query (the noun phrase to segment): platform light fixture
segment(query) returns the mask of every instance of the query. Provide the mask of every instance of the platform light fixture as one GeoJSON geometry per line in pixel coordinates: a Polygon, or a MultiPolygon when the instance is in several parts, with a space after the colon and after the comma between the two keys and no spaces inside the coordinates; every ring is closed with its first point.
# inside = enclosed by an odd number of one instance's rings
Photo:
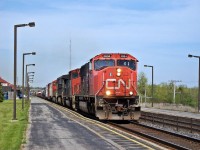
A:
{"type": "Polygon", "coordinates": [[[13,105],[13,120],[17,120],[16,115],[16,89],[17,73],[17,28],[20,27],[24,27],[26,26],[33,27],[35,26],[35,22],[31,22],[27,24],[20,24],[14,25],[14,90],[13,105]]]}
{"type": "Polygon", "coordinates": [[[22,70],[22,110],[24,110],[24,70],[25,56],[28,55],[36,55],[36,52],[32,52],[30,53],[23,53],[23,57],[22,70]]]}
{"type": "Polygon", "coordinates": [[[34,74],[31,74],[27,76],[31,77],[29,76],[34,76],[34,74]]]}
{"type": "Polygon", "coordinates": [[[152,108],[153,106],[153,92],[154,94],[153,90],[154,92],[153,88],[154,80],[153,82],[154,76],[154,69],[153,68],[155,68],[151,65],[144,65],[144,67],[148,67],[152,68],[152,91],[151,90],[152,96],[152,108]]]}
{"type": "Polygon", "coordinates": [[[30,66],[35,66],[35,64],[27,64],[26,67],[26,82],[27,96],[28,101],[29,99],[29,93],[28,80],[28,76],[27,67],[30,66]]]}
{"type": "Polygon", "coordinates": [[[199,113],[200,111],[200,56],[199,56],[188,54],[189,59],[190,58],[195,57],[193,58],[198,58],[199,60],[199,73],[198,78],[199,76],[198,85],[198,103],[197,101],[198,109],[197,107],[199,113]]]}
{"type": "Polygon", "coordinates": [[[27,72],[27,74],[34,74],[36,72],[27,72]]]}

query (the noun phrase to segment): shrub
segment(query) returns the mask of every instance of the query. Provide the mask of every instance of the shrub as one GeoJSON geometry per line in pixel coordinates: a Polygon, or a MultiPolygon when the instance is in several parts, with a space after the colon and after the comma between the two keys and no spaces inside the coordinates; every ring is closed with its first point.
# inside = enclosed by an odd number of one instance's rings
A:
{"type": "Polygon", "coordinates": [[[4,98],[3,91],[2,90],[2,86],[0,82],[0,102],[3,102],[4,98]]]}

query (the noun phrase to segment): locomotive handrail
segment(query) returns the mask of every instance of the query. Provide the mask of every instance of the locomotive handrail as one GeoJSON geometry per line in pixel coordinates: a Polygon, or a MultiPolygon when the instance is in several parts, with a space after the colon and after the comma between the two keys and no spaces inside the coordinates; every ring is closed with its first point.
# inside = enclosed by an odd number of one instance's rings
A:
{"type": "Polygon", "coordinates": [[[140,94],[137,90],[137,89],[134,88],[133,84],[131,84],[131,85],[139,97],[139,105],[141,101],[141,97],[140,94]]]}
{"type": "Polygon", "coordinates": [[[74,95],[78,93],[79,95],[78,90],[79,92],[79,86],[76,87],[78,87],[76,91],[75,90],[74,95]]]}
{"type": "Polygon", "coordinates": [[[95,108],[97,106],[96,102],[96,98],[97,96],[103,88],[105,84],[105,81],[103,81],[103,84],[99,91],[95,94],[95,108]]]}
{"type": "Polygon", "coordinates": [[[134,87],[132,83],[131,85],[137,94],[139,94],[139,93],[134,87]]]}

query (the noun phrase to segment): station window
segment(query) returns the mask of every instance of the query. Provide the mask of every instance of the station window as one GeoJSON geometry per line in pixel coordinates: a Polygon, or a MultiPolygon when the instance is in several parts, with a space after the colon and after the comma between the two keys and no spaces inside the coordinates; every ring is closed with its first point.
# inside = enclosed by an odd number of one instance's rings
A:
{"type": "Polygon", "coordinates": [[[126,66],[133,70],[137,69],[136,68],[136,64],[134,60],[117,60],[117,66],[126,66]]]}

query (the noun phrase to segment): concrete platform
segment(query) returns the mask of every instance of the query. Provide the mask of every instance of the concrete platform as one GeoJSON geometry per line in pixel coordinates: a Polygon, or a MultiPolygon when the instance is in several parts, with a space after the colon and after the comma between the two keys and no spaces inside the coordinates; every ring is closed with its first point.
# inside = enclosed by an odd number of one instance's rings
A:
{"type": "Polygon", "coordinates": [[[65,117],[57,110],[51,107],[42,100],[38,98],[34,97],[36,98],[32,98],[31,102],[30,117],[30,125],[27,132],[27,144],[25,144],[23,149],[26,150],[95,150],[113,150],[117,148],[105,141],[88,130],[75,122],[73,122],[65,117]]]}
{"type": "Polygon", "coordinates": [[[145,112],[150,112],[162,114],[166,114],[174,116],[185,117],[189,118],[200,119],[200,113],[183,112],[179,111],[169,110],[160,109],[152,108],[146,108],[142,107],[141,110],[145,112]]]}

